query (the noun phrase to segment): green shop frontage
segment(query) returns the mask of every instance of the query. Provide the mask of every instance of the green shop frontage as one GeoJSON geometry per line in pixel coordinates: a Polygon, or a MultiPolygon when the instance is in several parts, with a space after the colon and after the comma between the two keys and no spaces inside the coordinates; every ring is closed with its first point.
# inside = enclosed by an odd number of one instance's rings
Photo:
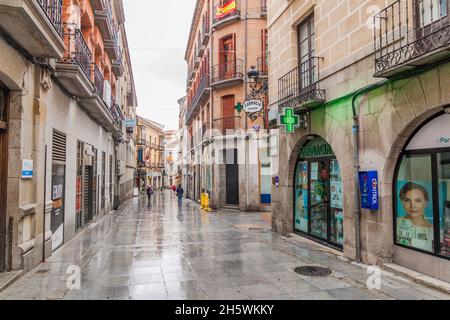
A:
{"type": "Polygon", "coordinates": [[[300,234],[342,249],[343,248],[344,236],[343,186],[340,167],[335,155],[331,147],[326,141],[319,137],[314,137],[301,148],[299,153],[295,172],[294,217],[294,231],[300,234]]]}
{"type": "MultiPolygon", "coordinates": [[[[286,234],[295,234],[342,251],[344,257],[371,265],[395,264],[450,283],[450,90],[450,64],[404,80],[394,80],[376,84],[363,91],[357,91],[336,97],[319,106],[307,110],[307,116],[296,106],[296,112],[305,124],[296,127],[292,132],[280,125],[278,160],[279,170],[272,188],[273,200],[272,227],[275,232],[286,234]],[[377,208],[369,209],[363,206],[364,188],[359,179],[362,173],[377,174],[377,208]],[[355,135],[359,144],[355,151],[355,135]],[[354,154],[360,155],[356,164],[354,154]]],[[[279,117],[283,115],[280,105],[279,117]]]]}

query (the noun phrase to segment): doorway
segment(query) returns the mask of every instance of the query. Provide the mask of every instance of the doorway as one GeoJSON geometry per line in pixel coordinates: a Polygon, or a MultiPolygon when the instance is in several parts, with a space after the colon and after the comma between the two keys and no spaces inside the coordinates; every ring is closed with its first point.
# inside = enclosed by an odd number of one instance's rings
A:
{"type": "Polygon", "coordinates": [[[84,185],[84,224],[86,224],[91,222],[93,218],[93,167],[91,166],[85,166],[84,185]]]}
{"type": "Polygon", "coordinates": [[[299,233],[338,248],[342,248],[344,239],[343,221],[344,217],[343,204],[343,186],[340,167],[331,148],[325,141],[320,138],[316,138],[303,147],[300,152],[299,159],[296,166],[294,196],[294,230],[299,233]]]}
{"type": "Polygon", "coordinates": [[[225,160],[226,158],[226,204],[231,205],[239,205],[239,177],[238,154],[238,149],[229,149],[225,151],[226,153],[225,160]]]}
{"type": "Polygon", "coordinates": [[[7,175],[8,153],[8,117],[7,113],[8,109],[9,94],[6,88],[0,82],[0,272],[5,271],[6,265],[6,239],[7,225],[6,221],[7,217],[6,211],[7,205],[7,175]]]}

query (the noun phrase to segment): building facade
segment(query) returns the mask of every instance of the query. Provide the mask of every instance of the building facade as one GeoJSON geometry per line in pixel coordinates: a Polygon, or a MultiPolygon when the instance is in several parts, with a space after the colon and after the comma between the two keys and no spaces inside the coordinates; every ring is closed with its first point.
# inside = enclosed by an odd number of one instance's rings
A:
{"type": "Polygon", "coordinates": [[[156,189],[164,188],[164,126],[148,119],[138,116],[137,119],[136,144],[136,161],[137,165],[136,178],[136,185],[134,185],[144,192],[147,186],[152,186],[156,189]]]}
{"type": "Polygon", "coordinates": [[[165,163],[165,170],[167,177],[166,187],[178,186],[181,181],[181,177],[179,174],[179,157],[180,147],[178,131],[176,130],[172,130],[168,131],[165,131],[164,148],[165,155],[164,159],[165,163]]]}
{"type": "Polygon", "coordinates": [[[217,209],[227,207],[247,211],[261,210],[270,206],[270,183],[267,183],[267,175],[262,180],[258,146],[255,150],[250,150],[250,143],[246,133],[249,132],[256,147],[259,138],[253,137],[264,128],[263,116],[252,120],[236,106],[249,99],[249,80],[246,73],[253,66],[258,69],[261,80],[267,77],[267,62],[266,1],[256,0],[239,1],[235,0],[222,1],[198,0],[194,14],[185,59],[188,65],[187,93],[185,125],[188,133],[188,146],[187,193],[190,198],[198,201],[203,193],[208,193],[212,208],[217,209]],[[267,191],[261,196],[263,188],[267,191]]]}
{"type": "Polygon", "coordinates": [[[179,108],[179,131],[178,129],[179,145],[178,168],[178,173],[181,179],[180,183],[185,191],[185,196],[190,198],[189,190],[187,185],[188,177],[188,162],[187,158],[188,154],[188,133],[187,128],[185,124],[186,114],[186,96],[178,100],[179,108]]]}
{"type": "Polygon", "coordinates": [[[282,233],[295,232],[343,251],[346,257],[372,264],[394,263],[445,281],[450,281],[450,212],[449,207],[450,168],[449,164],[450,104],[449,86],[450,65],[446,59],[449,39],[445,34],[448,29],[448,2],[437,0],[424,1],[404,0],[395,1],[305,0],[275,0],[270,2],[268,14],[270,63],[269,92],[272,125],[279,128],[278,150],[272,155],[279,169],[272,187],[273,201],[273,230],[282,233]]]}
{"type": "Polygon", "coordinates": [[[137,103],[124,25],[123,7],[121,0],[105,1],[36,1],[5,1],[0,4],[0,51],[1,125],[0,214],[0,271],[19,270],[28,271],[72,238],[87,224],[116,208],[133,193],[127,189],[133,182],[133,174],[128,165],[133,166],[134,142],[128,139],[121,121],[134,117],[137,103]]]}

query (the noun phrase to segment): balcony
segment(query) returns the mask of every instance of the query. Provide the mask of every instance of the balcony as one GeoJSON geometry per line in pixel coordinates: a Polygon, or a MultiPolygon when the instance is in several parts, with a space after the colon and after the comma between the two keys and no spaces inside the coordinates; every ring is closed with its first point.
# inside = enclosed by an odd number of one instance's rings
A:
{"type": "Polygon", "coordinates": [[[300,110],[302,109],[314,107],[324,103],[326,99],[326,95],[325,90],[320,89],[319,80],[319,57],[312,57],[279,79],[278,87],[279,89],[279,107],[293,107],[300,110]]]}
{"type": "Polygon", "coordinates": [[[429,0],[425,1],[407,0],[397,0],[374,17],[375,35],[374,39],[375,57],[375,77],[388,78],[409,70],[445,59],[450,56],[450,24],[448,4],[448,0],[429,0]]]}
{"type": "Polygon", "coordinates": [[[58,58],[62,58],[65,50],[61,20],[62,10],[62,0],[9,0],[7,1],[0,1],[0,28],[30,54],[36,57],[58,58]]]}
{"type": "Polygon", "coordinates": [[[125,119],[119,105],[115,103],[114,103],[111,109],[114,122],[117,127],[121,132],[123,128],[123,122],[125,119]]]}
{"type": "Polygon", "coordinates": [[[236,85],[244,81],[243,61],[239,59],[238,60],[230,61],[226,63],[213,66],[212,71],[211,87],[220,88],[236,85]]]}
{"type": "Polygon", "coordinates": [[[269,72],[268,67],[268,57],[259,57],[257,60],[257,69],[259,72],[261,77],[267,77],[269,72]]]}
{"type": "Polygon", "coordinates": [[[197,55],[200,60],[203,55],[205,51],[206,47],[205,45],[199,45],[197,52],[197,55]]]}
{"type": "Polygon", "coordinates": [[[113,34],[112,39],[105,39],[104,42],[104,47],[109,57],[112,61],[117,60],[119,59],[121,54],[120,49],[120,47],[118,39],[118,34],[116,30],[114,30],[113,34]]]}
{"type": "Polygon", "coordinates": [[[111,5],[109,0],[102,0],[102,8],[94,11],[95,24],[99,29],[102,35],[105,40],[114,40],[114,30],[112,10],[111,5]]]}
{"type": "Polygon", "coordinates": [[[122,57],[121,54],[120,54],[117,59],[111,61],[112,65],[112,72],[117,76],[115,77],[120,77],[124,74],[124,70],[122,61],[122,57]]]}
{"type": "Polygon", "coordinates": [[[261,16],[267,16],[267,0],[261,0],[261,16]]]}
{"type": "Polygon", "coordinates": [[[214,119],[214,132],[210,132],[213,134],[217,135],[216,132],[219,131],[225,136],[234,134],[236,129],[241,128],[241,119],[242,119],[241,115],[236,115],[238,116],[228,116],[221,118],[214,119]]]}
{"type": "Polygon", "coordinates": [[[137,139],[136,142],[136,146],[141,146],[150,147],[150,143],[147,140],[143,139],[137,139]]]}
{"type": "Polygon", "coordinates": [[[213,7],[213,13],[212,11],[213,19],[213,23],[212,27],[217,28],[225,26],[234,22],[240,20],[241,16],[240,9],[236,0],[234,7],[231,0],[226,3],[222,6],[218,4],[213,7]]]}
{"type": "Polygon", "coordinates": [[[207,45],[210,38],[211,33],[210,26],[210,22],[209,18],[203,21],[202,29],[201,33],[202,45],[206,46],[207,45]]]}
{"type": "Polygon", "coordinates": [[[92,55],[84,38],[82,33],[79,29],[75,29],[73,26],[65,25],[64,28],[64,40],[67,46],[67,50],[64,55],[63,59],[58,60],[56,66],[56,76],[64,88],[72,95],[77,97],[86,98],[91,97],[94,89],[91,81],[92,77],[92,55]]]}
{"type": "Polygon", "coordinates": [[[186,115],[186,122],[189,122],[191,118],[196,116],[200,107],[200,105],[206,101],[209,98],[211,90],[210,87],[210,78],[209,74],[204,74],[202,78],[195,94],[193,98],[192,97],[192,102],[188,107],[186,115]]]}

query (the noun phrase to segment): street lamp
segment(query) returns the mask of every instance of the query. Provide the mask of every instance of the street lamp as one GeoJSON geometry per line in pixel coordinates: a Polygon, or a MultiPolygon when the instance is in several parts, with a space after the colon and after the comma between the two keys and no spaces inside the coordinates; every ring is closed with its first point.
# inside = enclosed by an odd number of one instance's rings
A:
{"type": "Polygon", "coordinates": [[[261,81],[260,74],[259,70],[255,66],[251,66],[251,67],[247,74],[249,81],[250,90],[247,94],[246,101],[243,106],[240,102],[235,107],[238,113],[245,111],[253,123],[259,118],[263,118],[266,129],[268,125],[267,116],[264,105],[264,101],[268,93],[268,81],[266,80],[261,81]],[[256,106],[256,108],[252,110],[252,106],[256,106]]]}

